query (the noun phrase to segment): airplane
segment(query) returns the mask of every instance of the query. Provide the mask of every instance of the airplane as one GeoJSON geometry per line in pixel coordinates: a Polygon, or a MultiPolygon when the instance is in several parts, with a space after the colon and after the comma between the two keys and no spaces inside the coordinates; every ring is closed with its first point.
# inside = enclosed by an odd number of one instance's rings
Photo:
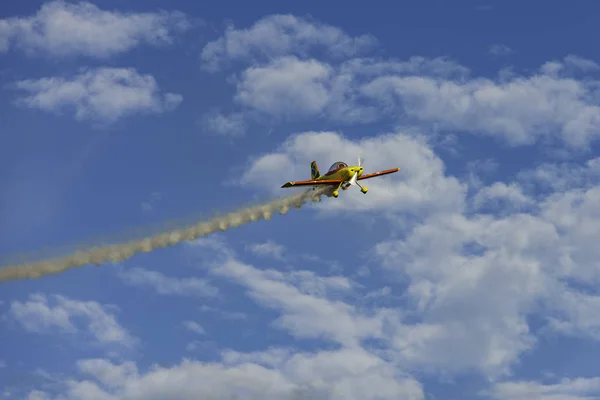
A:
{"type": "Polygon", "coordinates": [[[291,181],[284,184],[281,188],[286,188],[300,186],[313,186],[313,191],[320,185],[329,185],[333,186],[337,185],[336,189],[332,192],[327,194],[328,198],[332,196],[337,198],[339,194],[339,189],[346,190],[352,185],[358,186],[363,194],[367,194],[368,188],[361,185],[356,181],[380,176],[397,172],[401,168],[396,168],[368,174],[363,175],[363,170],[362,163],[365,157],[359,156],[358,161],[358,165],[354,166],[349,166],[345,163],[340,161],[334,163],[325,175],[320,175],[319,169],[316,161],[311,162],[311,180],[301,181],[295,182],[291,181]]]}

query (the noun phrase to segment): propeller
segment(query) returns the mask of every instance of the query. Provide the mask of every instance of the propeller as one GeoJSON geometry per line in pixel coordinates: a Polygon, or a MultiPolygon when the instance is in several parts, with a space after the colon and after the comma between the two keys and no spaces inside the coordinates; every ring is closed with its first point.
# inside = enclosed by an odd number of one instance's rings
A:
{"type": "MultiPolygon", "coordinates": [[[[358,172],[355,172],[355,173],[350,180],[349,183],[351,185],[357,186],[357,184],[358,172]]],[[[365,157],[361,155],[359,155],[358,158],[358,165],[359,167],[362,166],[362,163],[365,159],[365,157]]]]}

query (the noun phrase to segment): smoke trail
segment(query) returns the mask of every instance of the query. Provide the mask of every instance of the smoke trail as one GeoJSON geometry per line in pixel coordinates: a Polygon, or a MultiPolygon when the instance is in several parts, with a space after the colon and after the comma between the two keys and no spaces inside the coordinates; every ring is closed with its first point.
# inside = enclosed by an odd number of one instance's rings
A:
{"type": "Polygon", "coordinates": [[[191,226],[171,230],[133,241],[77,251],[70,255],[52,259],[6,266],[0,269],[0,283],[20,279],[33,279],[42,277],[46,275],[61,273],[69,269],[77,268],[90,264],[99,265],[106,262],[114,263],[125,260],[141,252],[149,252],[155,249],[169,247],[185,241],[190,241],[217,231],[224,231],[231,227],[237,227],[263,218],[269,220],[274,212],[287,213],[291,207],[300,208],[309,201],[320,201],[320,197],[328,192],[331,188],[324,187],[290,196],[286,198],[273,200],[263,204],[245,208],[205,222],[199,222],[191,226]]]}

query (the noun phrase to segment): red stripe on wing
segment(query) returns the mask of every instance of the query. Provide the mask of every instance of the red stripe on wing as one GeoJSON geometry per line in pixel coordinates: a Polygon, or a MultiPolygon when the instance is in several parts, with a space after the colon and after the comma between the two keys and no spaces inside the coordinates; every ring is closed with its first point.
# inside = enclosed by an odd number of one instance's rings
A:
{"type": "Polygon", "coordinates": [[[399,171],[400,168],[393,168],[395,169],[391,169],[377,172],[363,175],[357,178],[359,179],[356,180],[360,180],[367,179],[388,174],[394,173],[399,171]]]}

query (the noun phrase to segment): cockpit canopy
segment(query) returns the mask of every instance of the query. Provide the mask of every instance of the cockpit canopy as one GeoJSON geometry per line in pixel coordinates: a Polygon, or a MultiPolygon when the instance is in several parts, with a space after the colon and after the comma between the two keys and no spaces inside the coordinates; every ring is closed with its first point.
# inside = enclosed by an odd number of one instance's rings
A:
{"type": "Polygon", "coordinates": [[[342,168],[348,167],[349,166],[345,163],[340,161],[336,162],[330,167],[329,172],[342,168]]]}

